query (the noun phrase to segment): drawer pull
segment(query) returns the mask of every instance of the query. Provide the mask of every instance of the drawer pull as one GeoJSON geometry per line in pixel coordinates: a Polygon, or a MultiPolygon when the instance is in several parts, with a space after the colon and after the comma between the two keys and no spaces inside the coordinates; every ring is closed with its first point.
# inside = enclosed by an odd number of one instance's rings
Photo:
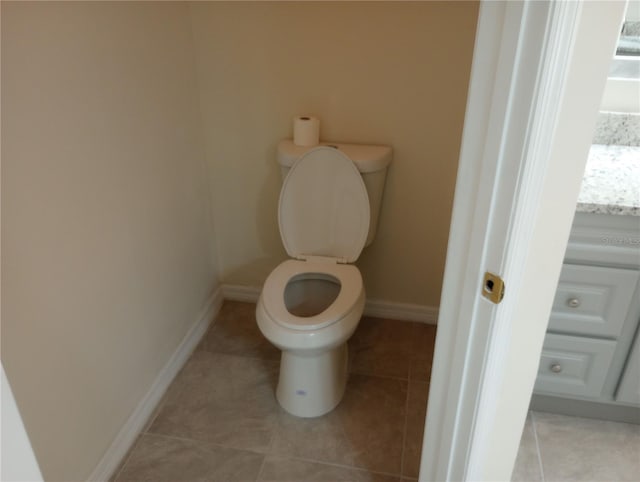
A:
{"type": "Polygon", "coordinates": [[[574,308],[575,308],[579,307],[581,303],[579,299],[577,298],[570,298],[567,303],[569,307],[574,308]]]}
{"type": "Polygon", "coordinates": [[[562,371],[562,367],[560,364],[556,363],[550,366],[550,370],[554,373],[559,373],[562,371]]]}

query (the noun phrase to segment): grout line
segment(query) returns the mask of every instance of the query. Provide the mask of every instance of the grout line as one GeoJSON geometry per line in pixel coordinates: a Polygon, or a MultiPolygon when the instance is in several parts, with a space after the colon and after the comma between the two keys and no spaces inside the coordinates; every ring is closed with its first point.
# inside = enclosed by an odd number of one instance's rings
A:
{"type": "MultiPolygon", "coordinates": [[[[153,424],[166,404],[168,399],[170,390],[174,384],[177,378],[182,371],[181,369],[176,376],[163,395],[150,417],[145,424],[142,430],[138,436],[148,433],[153,424]]],[[[192,358],[191,354],[185,363],[185,366],[192,358]]]]}
{"type": "Polygon", "coordinates": [[[193,353],[199,352],[203,352],[213,354],[230,356],[234,356],[243,358],[254,359],[273,362],[280,362],[280,358],[270,358],[259,355],[250,355],[239,353],[229,353],[224,351],[207,349],[201,348],[197,348],[193,353]]]}
{"type": "Polygon", "coordinates": [[[266,459],[269,455],[269,451],[273,440],[273,434],[268,445],[268,450],[264,452],[250,449],[241,449],[237,447],[222,444],[218,443],[184,437],[180,437],[171,435],[161,434],[150,432],[148,432],[144,435],[148,435],[154,437],[164,438],[194,443],[195,444],[205,444],[227,449],[235,450],[243,452],[250,452],[263,457],[259,471],[255,480],[255,482],[260,482],[266,459]]]}
{"type": "Polygon", "coordinates": [[[272,431],[268,445],[267,444],[267,449],[265,454],[256,479],[256,482],[258,482],[262,480],[263,471],[265,466],[267,457],[271,456],[272,452],[273,445],[275,437],[275,433],[276,429],[274,428],[272,431]]]}
{"type": "Polygon", "coordinates": [[[534,412],[532,410],[530,413],[531,418],[534,437],[535,442],[540,473],[542,482],[545,482],[544,472],[543,468],[542,457],[541,453],[539,440],[538,438],[537,429],[534,412]]]}
{"type": "MultiPolygon", "coordinates": [[[[145,424],[142,430],[137,436],[135,441],[121,462],[117,472],[108,480],[115,482],[121,474],[129,461],[133,453],[139,444],[142,436],[150,433],[149,430],[160,412],[166,401],[166,397],[169,390],[168,387],[165,393],[152,414],[145,424]]],[[[155,435],[152,432],[151,435],[155,435]]]]}
{"type": "MultiPolygon", "coordinates": [[[[212,354],[222,355],[236,357],[279,363],[280,359],[265,358],[265,357],[258,355],[248,355],[240,353],[230,353],[222,351],[199,348],[193,351],[204,352],[212,354]]],[[[408,376],[404,377],[377,374],[372,372],[361,371],[351,371],[347,374],[352,375],[366,376],[394,380],[409,382],[429,383],[429,380],[419,379],[412,379],[408,376]]]]}
{"type": "Polygon", "coordinates": [[[124,470],[132,456],[133,452],[140,442],[141,436],[143,434],[139,434],[135,442],[130,449],[123,460],[122,460],[120,465],[117,471],[109,480],[110,481],[116,482],[124,470]]]}
{"type": "Polygon", "coordinates": [[[236,446],[222,444],[205,440],[191,438],[165,434],[149,432],[145,434],[152,437],[164,438],[187,442],[191,442],[195,444],[204,444],[214,446],[220,448],[224,448],[244,452],[250,452],[259,455],[268,455],[266,452],[254,449],[246,448],[239,448],[236,446]]]}
{"type": "Polygon", "coordinates": [[[411,383],[407,382],[407,393],[405,403],[405,415],[404,420],[402,441],[401,452],[401,456],[400,477],[404,476],[405,466],[405,452],[407,432],[408,416],[409,406],[410,388],[410,384],[411,383]]]}
{"type": "Polygon", "coordinates": [[[175,440],[211,445],[222,448],[254,453],[258,455],[263,455],[264,457],[257,481],[259,481],[262,474],[262,470],[268,456],[278,458],[295,460],[348,469],[380,475],[396,477],[403,477],[400,473],[378,471],[356,466],[326,461],[303,457],[273,453],[271,450],[273,435],[269,445],[269,451],[265,452],[249,449],[243,449],[233,446],[212,442],[170,435],[149,432],[145,434],[154,437],[173,439],[175,440]]]}
{"type": "Polygon", "coordinates": [[[370,372],[362,371],[352,371],[348,373],[350,374],[357,375],[372,376],[373,377],[387,379],[403,381],[407,382],[411,381],[408,375],[406,376],[408,377],[400,377],[388,375],[381,375],[370,372]]]}
{"type": "Polygon", "coordinates": [[[324,461],[320,460],[296,456],[283,455],[275,454],[271,454],[275,457],[301,461],[313,463],[347,469],[359,471],[378,475],[382,475],[394,477],[402,477],[402,475],[398,473],[378,471],[356,466],[324,461]]]}
{"type": "MultiPolygon", "coordinates": [[[[211,443],[206,441],[185,437],[183,437],[172,435],[161,433],[152,432],[148,432],[143,435],[149,435],[147,436],[155,437],[171,439],[175,440],[191,442],[206,443],[211,443]]],[[[213,444],[216,445],[218,444],[213,444]]]]}
{"type": "Polygon", "coordinates": [[[256,477],[255,481],[258,482],[262,480],[262,476],[268,454],[264,454],[262,462],[260,466],[260,468],[256,477]]]}

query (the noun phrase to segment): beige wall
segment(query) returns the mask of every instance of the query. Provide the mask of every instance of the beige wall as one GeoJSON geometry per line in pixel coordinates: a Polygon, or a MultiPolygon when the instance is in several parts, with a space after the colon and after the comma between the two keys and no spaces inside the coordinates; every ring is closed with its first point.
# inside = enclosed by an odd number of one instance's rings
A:
{"type": "Polygon", "coordinates": [[[456,2],[297,3],[274,4],[226,3],[196,3],[191,5],[205,132],[222,282],[259,287],[272,269],[285,258],[277,226],[277,202],[280,186],[279,173],[275,159],[275,146],[280,139],[290,136],[293,115],[308,113],[321,117],[323,140],[391,144],[396,155],[388,177],[377,239],[363,254],[358,263],[364,277],[369,298],[438,306],[477,15],[477,4],[456,2]]]}
{"type": "Polygon", "coordinates": [[[186,4],[82,3],[2,3],[2,360],[46,480],[75,481],[86,479],[196,318],[217,281],[211,258],[210,207],[196,87],[192,35],[186,4]]]}
{"type": "Polygon", "coordinates": [[[280,180],[274,152],[278,140],[291,135],[291,118],[298,113],[312,113],[322,117],[323,140],[387,143],[395,148],[395,160],[389,174],[378,236],[359,261],[371,299],[438,305],[475,27],[477,5],[462,3],[194,3],[2,3],[2,360],[46,480],[83,480],[89,475],[193,322],[217,283],[218,270],[223,282],[258,287],[285,255],[278,232],[276,214],[280,180]]]}

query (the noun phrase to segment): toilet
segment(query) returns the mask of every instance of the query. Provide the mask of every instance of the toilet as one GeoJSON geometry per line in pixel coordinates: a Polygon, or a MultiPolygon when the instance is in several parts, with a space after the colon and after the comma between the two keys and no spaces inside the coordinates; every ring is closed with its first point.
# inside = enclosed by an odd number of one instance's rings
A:
{"type": "Polygon", "coordinates": [[[278,211],[279,228],[284,247],[291,258],[283,262],[272,271],[265,282],[256,309],[257,323],[264,336],[282,351],[276,398],[285,411],[299,417],[318,417],[334,409],[343,397],[347,379],[348,365],[347,341],[356,329],[364,309],[365,295],[362,277],[357,267],[351,264],[357,260],[363,248],[371,243],[375,236],[387,169],[392,157],[392,149],[387,146],[324,143],[313,148],[296,146],[291,140],[283,140],[278,146],[278,158],[284,180],[280,195],[278,211]]]}

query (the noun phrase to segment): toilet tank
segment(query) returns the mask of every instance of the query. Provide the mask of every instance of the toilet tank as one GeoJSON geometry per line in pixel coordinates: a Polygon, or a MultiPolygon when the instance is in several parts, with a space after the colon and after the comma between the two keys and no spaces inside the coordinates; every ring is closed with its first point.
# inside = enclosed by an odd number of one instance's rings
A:
{"type": "MultiPolygon", "coordinates": [[[[387,170],[393,156],[392,148],[390,146],[321,142],[321,146],[329,146],[340,150],[354,162],[362,176],[367,190],[370,206],[370,221],[369,230],[365,246],[369,246],[375,237],[377,228],[387,170]]],[[[277,158],[280,165],[283,180],[296,160],[308,151],[318,146],[304,147],[295,145],[291,139],[285,139],[278,144],[277,153],[277,158]]]]}

